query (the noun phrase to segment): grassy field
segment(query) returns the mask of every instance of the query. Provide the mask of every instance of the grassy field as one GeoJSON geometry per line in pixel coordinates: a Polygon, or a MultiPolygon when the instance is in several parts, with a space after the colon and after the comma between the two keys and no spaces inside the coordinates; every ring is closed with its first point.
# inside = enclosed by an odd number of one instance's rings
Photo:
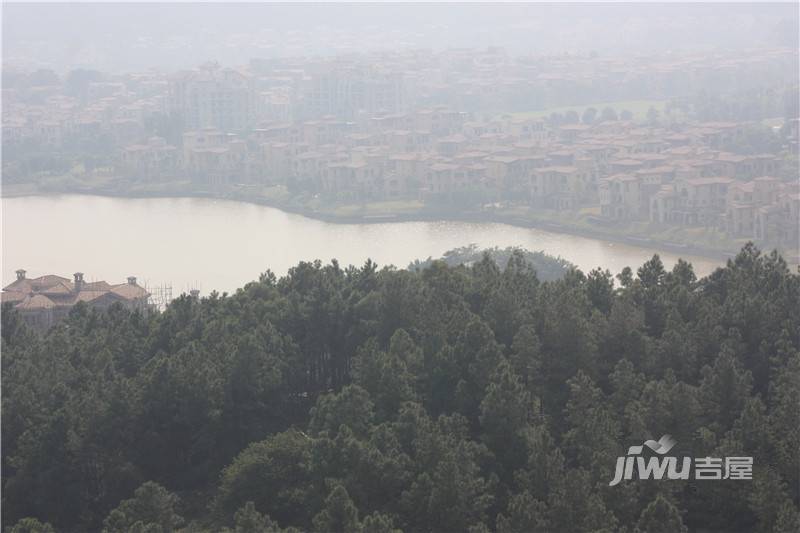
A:
{"type": "Polygon", "coordinates": [[[399,214],[411,214],[419,212],[424,206],[424,203],[414,200],[408,200],[406,201],[394,201],[372,202],[361,204],[350,204],[340,205],[329,211],[336,216],[375,216],[399,214]]]}
{"type": "Polygon", "coordinates": [[[627,101],[604,102],[581,105],[554,108],[538,111],[510,113],[508,115],[517,118],[539,118],[546,117],[555,112],[563,114],[571,110],[575,110],[580,116],[586,108],[593,107],[598,110],[598,115],[606,107],[612,107],[618,114],[623,110],[627,110],[633,113],[635,119],[644,119],[650,107],[656,108],[662,115],[666,101],[662,100],[629,100],[627,101]]]}
{"type": "Polygon", "coordinates": [[[265,186],[257,187],[253,189],[254,194],[263,199],[275,202],[285,202],[291,199],[291,195],[285,186],[279,185],[275,185],[271,186],[265,186]]]}

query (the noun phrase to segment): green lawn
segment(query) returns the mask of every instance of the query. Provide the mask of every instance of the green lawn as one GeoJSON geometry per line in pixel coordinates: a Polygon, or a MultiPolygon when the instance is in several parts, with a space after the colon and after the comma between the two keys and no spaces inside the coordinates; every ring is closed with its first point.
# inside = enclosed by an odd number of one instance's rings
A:
{"type": "Polygon", "coordinates": [[[191,189],[192,183],[190,180],[182,180],[180,181],[152,182],[140,183],[135,183],[131,185],[127,185],[125,190],[120,192],[126,194],[140,194],[153,195],[173,193],[179,193],[187,191],[191,189]]]}
{"type": "Polygon", "coordinates": [[[390,201],[374,202],[354,204],[343,204],[327,210],[337,216],[355,216],[360,215],[373,216],[416,213],[424,207],[423,203],[416,200],[398,200],[396,201],[390,201]]]}
{"type": "Polygon", "coordinates": [[[291,195],[285,186],[279,185],[274,185],[272,186],[264,186],[253,189],[255,195],[266,200],[277,202],[285,202],[290,199],[291,195]]]}

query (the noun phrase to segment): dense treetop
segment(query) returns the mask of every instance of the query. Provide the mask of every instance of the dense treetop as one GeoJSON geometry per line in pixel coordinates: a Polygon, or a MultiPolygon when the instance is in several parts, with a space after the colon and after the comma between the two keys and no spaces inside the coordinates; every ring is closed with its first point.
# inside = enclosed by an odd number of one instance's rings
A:
{"type": "Polygon", "coordinates": [[[268,272],[231,295],[213,293],[199,301],[183,295],[161,313],[144,316],[114,306],[103,314],[78,305],[67,320],[42,335],[28,330],[14,311],[2,313],[3,527],[12,532],[288,532],[555,532],[798,531],[800,420],[800,279],[777,254],[763,255],[750,244],[725,267],[699,281],[685,261],[667,272],[658,257],[615,278],[608,272],[570,270],[560,279],[542,282],[521,253],[512,253],[503,268],[488,257],[456,267],[437,260],[415,271],[381,268],[369,261],[360,268],[301,262],[280,279],[268,272]],[[680,455],[696,457],[754,456],[753,480],[710,483],[692,480],[632,481],[609,487],[616,459],[631,446],[667,433],[675,437],[680,455]]]}
{"type": "Polygon", "coordinates": [[[561,278],[570,270],[576,268],[573,264],[562,258],[549,255],[542,251],[531,251],[516,247],[501,248],[497,247],[482,249],[475,243],[470,245],[452,249],[444,253],[438,260],[431,257],[424,261],[416,260],[410,264],[408,268],[415,271],[423,270],[430,267],[434,261],[444,261],[448,266],[471,265],[482,260],[486,254],[497,263],[500,268],[504,269],[513,255],[518,261],[520,257],[536,269],[537,278],[541,281],[551,281],[561,278]]]}

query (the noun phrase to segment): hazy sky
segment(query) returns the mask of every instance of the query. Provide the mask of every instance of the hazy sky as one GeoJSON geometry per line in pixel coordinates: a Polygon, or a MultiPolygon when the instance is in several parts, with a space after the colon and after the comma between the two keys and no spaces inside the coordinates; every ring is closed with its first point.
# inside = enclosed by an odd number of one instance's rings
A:
{"type": "Polygon", "coordinates": [[[385,49],[505,46],[511,53],[592,52],[618,54],[673,50],[773,46],[797,46],[798,3],[769,4],[705,3],[693,4],[607,4],[479,4],[475,3],[415,4],[203,4],[173,3],[37,4],[3,3],[3,64],[27,67],[47,67],[62,72],[79,66],[118,71],[155,67],[171,69],[192,66],[213,58],[225,64],[242,64],[255,57],[323,55],[385,49]]]}

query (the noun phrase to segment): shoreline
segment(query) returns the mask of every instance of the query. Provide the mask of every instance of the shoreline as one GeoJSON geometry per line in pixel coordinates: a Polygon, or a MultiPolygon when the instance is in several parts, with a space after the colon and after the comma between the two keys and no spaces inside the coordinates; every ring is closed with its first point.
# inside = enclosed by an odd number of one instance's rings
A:
{"type": "MultiPolygon", "coordinates": [[[[111,191],[71,189],[58,191],[30,191],[9,194],[3,191],[0,199],[31,197],[50,197],[62,195],[79,195],[134,199],[186,199],[199,198],[240,202],[273,208],[289,214],[299,215],[311,219],[334,224],[374,224],[400,222],[443,222],[492,223],[505,224],[519,228],[536,229],[556,234],[563,234],[637,247],[655,249],[678,255],[689,255],[722,262],[734,257],[737,253],[712,249],[695,245],[665,241],[657,239],[605,232],[549,221],[540,221],[524,218],[518,215],[483,211],[467,212],[431,212],[419,211],[411,213],[397,213],[344,215],[310,209],[286,203],[272,201],[266,198],[247,196],[234,193],[217,193],[208,191],[144,192],[119,193],[111,191]]],[[[787,258],[787,262],[791,265],[795,263],[787,258]]]]}

